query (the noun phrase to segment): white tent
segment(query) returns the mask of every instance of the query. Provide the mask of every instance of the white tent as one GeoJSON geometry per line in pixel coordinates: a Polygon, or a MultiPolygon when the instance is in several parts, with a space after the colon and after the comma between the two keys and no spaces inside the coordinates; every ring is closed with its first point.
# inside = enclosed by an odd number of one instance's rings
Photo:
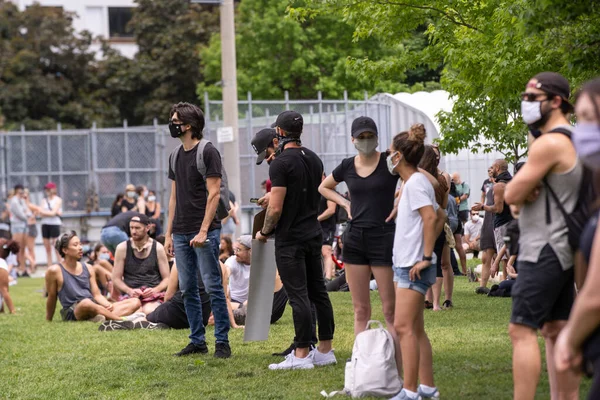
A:
{"type": "MultiPolygon", "coordinates": [[[[452,112],[453,102],[448,92],[441,90],[430,92],[402,93],[393,94],[385,93],[376,95],[372,99],[389,104],[391,108],[390,117],[390,127],[393,134],[406,130],[413,124],[420,122],[424,124],[428,135],[428,143],[441,136],[440,127],[437,115],[440,111],[452,112]]],[[[482,183],[487,177],[487,168],[497,159],[504,157],[500,152],[482,153],[473,153],[468,149],[460,151],[457,155],[451,154],[442,156],[441,168],[451,173],[458,172],[461,176],[462,180],[468,183],[471,188],[471,196],[469,200],[471,204],[480,201],[482,183]]]]}

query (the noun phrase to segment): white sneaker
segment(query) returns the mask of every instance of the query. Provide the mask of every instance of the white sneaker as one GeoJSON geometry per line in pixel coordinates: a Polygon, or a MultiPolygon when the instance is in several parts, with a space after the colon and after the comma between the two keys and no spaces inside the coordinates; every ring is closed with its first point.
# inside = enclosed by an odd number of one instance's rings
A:
{"type": "Polygon", "coordinates": [[[317,349],[315,349],[310,352],[310,355],[313,359],[313,364],[316,366],[323,366],[337,364],[337,360],[334,353],[333,349],[326,353],[322,353],[317,349]]]}
{"type": "Polygon", "coordinates": [[[123,321],[134,321],[139,318],[146,318],[146,314],[142,312],[138,312],[122,318],[123,321]]]}
{"type": "Polygon", "coordinates": [[[295,355],[295,351],[293,351],[288,355],[287,355],[284,361],[280,363],[276,364],[270,364],[269,367],[270,370],[278,370],[301,369],[314,369],[313,358],[310,353],[306,358],[297,358],[295,355]]]}

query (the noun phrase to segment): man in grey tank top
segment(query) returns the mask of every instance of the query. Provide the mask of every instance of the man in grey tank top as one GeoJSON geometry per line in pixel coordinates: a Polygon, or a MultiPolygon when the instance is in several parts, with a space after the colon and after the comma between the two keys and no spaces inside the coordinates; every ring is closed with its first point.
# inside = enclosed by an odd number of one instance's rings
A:
{"type": "Polygon", "coordinates": [[[119,299],[134,298],[139,298],[142,304],[142,312],[147,315],[156,309],[164,300],[164,293],[167,288],[169,277],[169,266],[167,256],[163,246],[149,237],[149,218],[143,214],[132,216],[129,225],[131,239],[118,245],[115,254],[115,262],[112,274],[113,285],[123,294],[119,299]]]}
{"type": "Polygon", "coordinates": [[[97,285],[92,265],[81,262],[83,255],[81,243],[75,232],[71,231],[62,235],[56,243],[56,249],[63,258],[63,262],[49,267],[45,276],[46,286],[48,293],[46,308],[46,319],[51,322],[55,312],[57,297],[62,305],[60,313],[63,321],[73,321],[90,320],[101,323],[105,320],[113,320],[134,319],[142,315],[133,314],[141,305],[140,301],[136,298],[115,303],[111,303],[103,297],[97,285]]]}
{"type": "MultiPolygon", "coordinates": [[[[568,241],[566,223],[555,201],[550,196],[543,183],[544,177],[569,214],[575,208],[583,174],[582,166],[569,136],[555,130],[571,128],[567,117],[573,108],[569,102],[570,90],[568,81],[558,73],[544,72],[532,78],[528,83],[522,97],[522,115],[530,130],[528,160],[512,181],[506,185],[505,199],[515,213],[519,214],[520,233],[518,262],[517,266],[519,275],[512,291],[513,304],[509,332],[513,346],[514,399],[533,399],[536,395],[536,390],[541,370],[541,359],[536,332],[540,330],[546,342],[546,360],[554,360],[553,350],[558,335],[567,322],[574,299],[574,255],[568,241]]],[[[578,398],[579,377],[572,371],[557,372],[552,361],[547,363],[552,398],[578,398]]]]}

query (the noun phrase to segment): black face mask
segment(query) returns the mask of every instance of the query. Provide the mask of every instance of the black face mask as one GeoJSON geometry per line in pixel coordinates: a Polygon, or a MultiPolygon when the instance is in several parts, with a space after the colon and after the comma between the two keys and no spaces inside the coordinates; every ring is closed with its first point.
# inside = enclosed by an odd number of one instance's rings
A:
{"type": "Polygon", "coordinates": [[[177,138],[184,134],[183,133],[181,129],[181,128],[184,124],[183,123],[179,124],[177,124],[170,122],[169,125],[169,129],[171,137],[176,138],[177,138]]]}
{"type": "Polygon", "coordinates": [[[275,157],[279,156],[282,152],[287,144],[293,142],[297,142],[300,146],[301,142],[299,138],[285,136],[277,135],[277,139],[279,140],[279,144],[275,152],[275,157]]]}

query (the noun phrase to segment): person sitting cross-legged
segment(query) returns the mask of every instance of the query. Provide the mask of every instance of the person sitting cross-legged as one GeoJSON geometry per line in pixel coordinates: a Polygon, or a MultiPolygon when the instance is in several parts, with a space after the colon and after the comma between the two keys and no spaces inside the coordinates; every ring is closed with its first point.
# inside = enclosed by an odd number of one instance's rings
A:
{"type": "Polygon", "coordinates": [[[140,299],[134,298],[115,303],[111,303],[102,296],[97,285],[95,275],[90,272],[92,267],[80,261],[83,256],[83,252],[80,240],[74,231],[62,235],[56,242],[56,249],[64,260],[63,263],[55,264],[48,268],[45,278],[48,294],[46,306],[46,320],[52,321],[55,311],[57,297],[62,305],[60,312],[63,321],[77,321],[90,320],[96,322],[102,322],[106,320],[123,320],[125,316],[130,316],[125,319],[135,319],[141,315],[133,314],[141,307],[140,299]]]}
{"type": "Polygon", "coordinates": [[[117,246],[115,257],[115,263],[112,276],[114,286],[123,294],[119,299],[132,298],[139,298],[142,304],[142,313],[148,314],[155,310],[164,300],[164,292],[167,288],[169,276],[169,269],[168,260],[163,246],[149,237],[149,219],[142,213],[131,218],[130,227],[131,239],[117,246]]]}
{"type": "Polygon", "coordinates": [[[242,235],[238,240],[235,250],[235,256],[232,256],[225,261],[226,271],[229,281],[229,289],[232,307],[234,310],[244,305],[248,299],[252,250],[252,239],[251,235],[242,235]]]}

